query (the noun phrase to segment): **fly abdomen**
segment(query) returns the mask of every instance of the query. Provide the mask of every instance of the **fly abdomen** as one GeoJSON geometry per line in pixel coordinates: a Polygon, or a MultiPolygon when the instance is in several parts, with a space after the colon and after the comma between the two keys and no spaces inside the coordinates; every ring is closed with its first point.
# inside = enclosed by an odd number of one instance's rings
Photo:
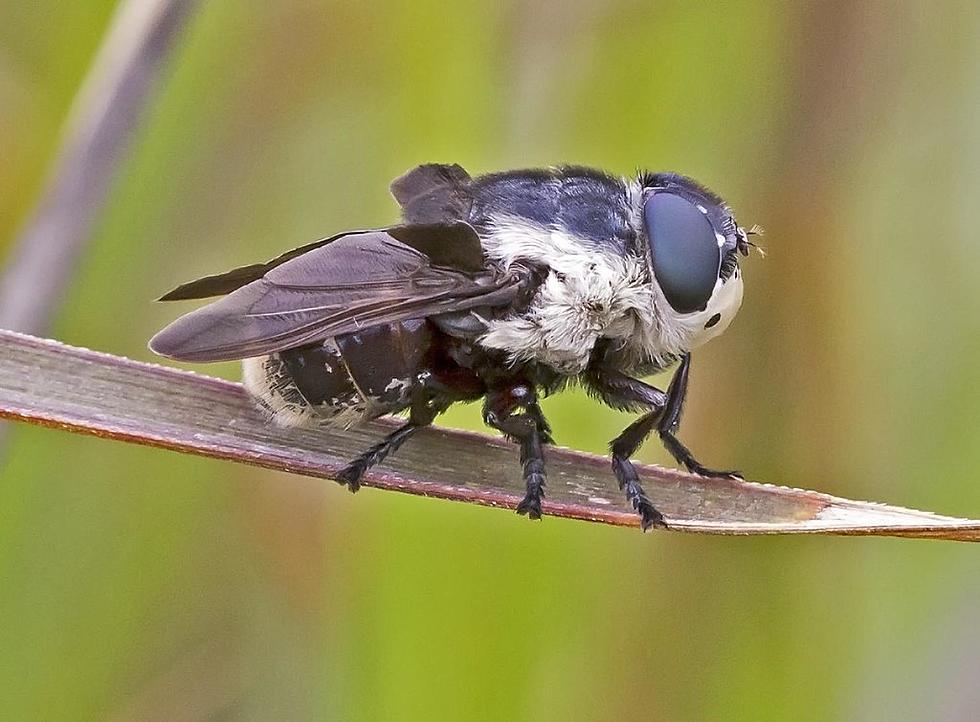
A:
{"type": "Polygon", "coordinates": [[[319,414],[329,417],[349,408],[364,404],[365,400],[355,385],[335,339],[327,339],[318,346],[286,350],[279,354],[286,373],[307,403],[319,414]]]}
{"type": "Polygon", "coordinates": [[[368,328],[363,331],[338,337],[336,341],[340,356],[349,372],[352,383],[369,405],[386,408],[381,413],[391,413],[390,407],[405,408],[410,402],[412,389],[420,372],[426,369],[426,359],[433,341],[434,329],[424,318],[368,328]]]}
{"type": "Polygon", "coordinates": [[[317,345],[285,350],[262,358],[247,360],[244,365],[246,387],[274,417],[276,421],[285,425],[306,425],[319,422],[348,426],[386,414],[401,411],[410,406],[412,390],[424,368],[426,354],[431,344],[433,333],[431,326],[424,320],[410,320],[401,323],[372,327],[359,332],[325,340],[317,345]]]}

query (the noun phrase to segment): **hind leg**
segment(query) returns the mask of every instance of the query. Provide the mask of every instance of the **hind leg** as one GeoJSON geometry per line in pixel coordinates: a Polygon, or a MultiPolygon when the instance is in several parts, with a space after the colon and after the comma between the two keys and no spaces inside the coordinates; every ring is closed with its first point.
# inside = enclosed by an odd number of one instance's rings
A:
{"type": "Polygon", "coordinates": [[[342,469],[335,478],[338,483],[347,486],[352,493],[359,491],[361,478],[367,470],[380,462],[393,453],[418,430],[431,424],[435,417],[448,407],[449,403],[438,403],[427,399],[419,391],[412,403],[409,420],[382,440],[368,449],[342,469]]]}

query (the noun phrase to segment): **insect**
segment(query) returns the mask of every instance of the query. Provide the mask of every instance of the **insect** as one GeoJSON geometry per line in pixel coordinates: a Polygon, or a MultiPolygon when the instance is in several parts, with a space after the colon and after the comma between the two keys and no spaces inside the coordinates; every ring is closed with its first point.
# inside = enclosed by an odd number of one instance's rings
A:
{"type": "Polygon", "coordinates": [[[276,422],[288,425],[359,423],[386,414],[409,412],[405,423],[339,472],[337,480],[355,492],[364,474],[455,402],[482,400],[484,422],[519,444],[526,492],[516,511],[539,519],[545,486],[544,447],[553,440],[538,398],[578,383],[602,403],[642,415],[610,443],[614,475],[645,530],[667,524],[644,491],[630,458],[653,431],[676,461],[695,474],[729,477],[737,472],[711,470],[700,464],[675,435],[688,385],[692,350],[726,330],[742,302],[743,283],[737,259],[753,245],[723,200],[692,179],[675,173],[646,173],[627,180],[581,166],[509,171],[472,177],[458,165],[425,164],[394,180],[390,190],[402,209],[403,222],[390,228],[342,233],[287,252],[272,260],[189,282],[162,296],[165,301],[224,296],[177,319],[150,340],[150,349],[163,356],[195,363],[243,359],[245,386],[276,422]],[[666,392],[636,378],[679,364],[666,392]]]}

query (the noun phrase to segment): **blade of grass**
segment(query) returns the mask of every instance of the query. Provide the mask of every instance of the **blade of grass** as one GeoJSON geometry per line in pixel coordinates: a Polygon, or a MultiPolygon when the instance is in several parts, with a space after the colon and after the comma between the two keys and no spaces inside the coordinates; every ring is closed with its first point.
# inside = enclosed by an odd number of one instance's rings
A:
{"type": "MultiPolygon", "coordinates": [[[[167,367],[143,363],[9,331],[0,331],[0,417],[83,433],[327,479],[397,422],[386,418],[356,429],[283,429],[270,425],[238,384],[167,367]]],[[[745,481],[705,478],[655,466],[637,466],[647,491],[674,530],[718,534],[806,533],[901,536],[969,541],[980,541],[980,521],[949,517],[880,504],[848,500],[810,491],[745,481]]],[[[368,472],[365,486],[514,509],[524,493],[516,450],[509,442],[468,432],[432,429],[422,432],[384,465],[368,472]]],[[[566,449],[549,448],[547,514],[635,527],[639,521],[617,492],[607,459],[566,449]]]]}

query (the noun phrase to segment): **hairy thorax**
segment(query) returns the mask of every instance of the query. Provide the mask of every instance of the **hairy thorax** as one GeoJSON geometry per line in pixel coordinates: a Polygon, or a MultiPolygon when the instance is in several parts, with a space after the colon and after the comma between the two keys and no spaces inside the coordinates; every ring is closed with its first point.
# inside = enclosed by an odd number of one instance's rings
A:
{"type": "Polygon", "coordinates": [[[638,254],[619,252],[615,246],[603,247],[562,230],[536,225],[522,218],[506,218],[496,223],[483,240],[488,257],[505,270],[515,263],[534,263],[550,269],[527,309],[518,314],[490,321],[487,333],[480,340],[481,345],[505,351],[513,361],[536,361],[566,374],[577,374],[585,370],[597,341],[609,338],[626,369],[665,365],[680,354],[692,350],[726,329],[741,301],[741,277],[734,276],[704,311],[679,315],[670,306],[650,276],[646,259],[638,254]]]}

